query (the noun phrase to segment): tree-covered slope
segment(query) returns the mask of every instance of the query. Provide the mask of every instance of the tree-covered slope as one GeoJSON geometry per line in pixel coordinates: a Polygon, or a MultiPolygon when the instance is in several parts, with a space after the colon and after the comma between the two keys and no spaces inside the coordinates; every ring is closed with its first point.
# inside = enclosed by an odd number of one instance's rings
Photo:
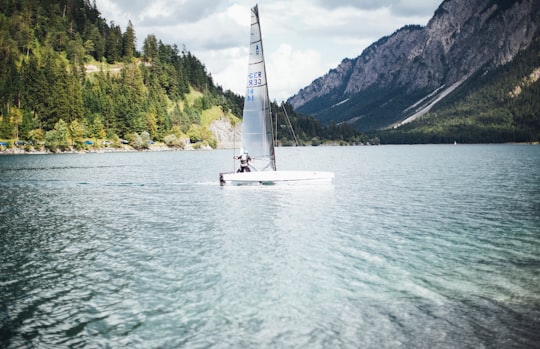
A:
{"type": "Polygon", "coordinates": [[[0,138],[14,143],[20,140],[35,145],[41,144],[51,149],[80,148],[90,139],[117,142],[127,140],[139,147],[145,147],[148,142],[161,141],[171,145],[182,146],[181,138],[190,142],[204,142],[215,147],[217,142],[209,130],[208,119],[224,118],[229,119],[242,115],[243,98],[216,85],[202,62],[184,48],[180,50],[174,45],[165,44],[152,34],[143,39],[142,52],[138,52],[135,28],[130,22],[124,31],[118,26],[103,19],[95,4],[86,0],[0,0],[0,138]]]}
{"type": "Polygon", "coordinates": [[[145,132],[151,140],[162,140],[173,133],[179,137],[189,132],[193,125],[200,125],[202,111],[218,104],[226,111],[239,112],[238,99],[215,86],[202,63],[187,50],[179,51],[177,47],[164,44],[152,35],[144,39],[144,53],[137,52],[135,31],[130,22],[124,33],[114,22],[107,25],[94,4],[81,0],[54,1],[50,0],[1,0],[0,35],[2,51],[0,66],[0,139],[23,139],[36,144],[44,142],[52,148],[64,148],[71,145],[80,146],[85,138],[133,139],[145,132]],[[191,88],[202,91],[200,98],[192,103],[186,103],[185,97],[191,88]],[[90,71],[87,67],[99,67],[98,71],[90,71]]]}

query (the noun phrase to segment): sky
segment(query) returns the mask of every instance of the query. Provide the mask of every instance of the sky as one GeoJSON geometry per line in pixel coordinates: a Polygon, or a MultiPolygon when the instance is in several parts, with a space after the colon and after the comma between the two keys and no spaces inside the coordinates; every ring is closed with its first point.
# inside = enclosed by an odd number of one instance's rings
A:
{"type": "MultiPolygon", "coordinates": [[[[338,66],[343,59],[358,57],[365,48],[382,37],[390,34],[407,24],[426,25],[443,0],[259,0],[258,5],[266,64],[270,98],[279,102],[287,99],[319,77],[338,66]]],[[[142,50],[144,39],[151,33],[165,44],[176,44],[181,51],[184,46],[206,66],[207,72],[211,74],[215,83],[240,95],[244,95],[248,60],[250,16],[250,8],[256,4],[253,0],[96,0],[97,8],[106,20],[120,26],[124,33],[130,20],[134,26],[138,49],[142,50]]]]}

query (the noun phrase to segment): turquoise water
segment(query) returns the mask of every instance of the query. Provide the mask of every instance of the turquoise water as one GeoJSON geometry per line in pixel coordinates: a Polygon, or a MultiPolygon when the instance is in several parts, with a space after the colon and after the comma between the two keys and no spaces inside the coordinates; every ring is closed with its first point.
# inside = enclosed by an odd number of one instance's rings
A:
{"type": "Polygon", "coordinates": [[[9,156],[0,156],[0,347],[15,348],[40,347],[221,348],[493,348],[534,348],[540,344],[540,147],[528,145],[414,146],[278,148],[278,169],[336,171],[336,184],[311,187],[299,186],[219,187],[218,172],[233,170],[232,151],[9,156]]]}

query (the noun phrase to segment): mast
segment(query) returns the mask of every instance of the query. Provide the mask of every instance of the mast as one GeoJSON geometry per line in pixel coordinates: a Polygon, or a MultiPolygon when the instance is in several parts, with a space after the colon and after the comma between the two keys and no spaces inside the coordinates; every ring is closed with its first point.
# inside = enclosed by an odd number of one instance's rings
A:
{"type": "Polygon", "coordinates": [[[271,117],[271,105],[268,91],[267,80],[260,24],[259,18],[258,5],[255,5],[251,10],[250,48],[245,100],[243,112],[242,141],[242,145],[243,151],[247,151],[252,158],[263,161],[263,166],[257,166],[261,170],[269,169],[276,170],[274,143],[274,138],[271,117]]]}

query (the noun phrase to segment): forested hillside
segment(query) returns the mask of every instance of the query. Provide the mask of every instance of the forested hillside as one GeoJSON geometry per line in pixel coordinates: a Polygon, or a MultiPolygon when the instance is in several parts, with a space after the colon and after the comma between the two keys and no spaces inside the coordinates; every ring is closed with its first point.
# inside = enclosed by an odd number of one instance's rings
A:
{"type": "MultiPolygon", "coordinates": [[[[228,119],[233,125],[242,114],[243,98],[216,85],[203,64],[184,47],[180,50],[176,45],[165,44],[152,34],[143,39],[142,52],[137,51],[136,30],[130,22],[125,30],[101,17],[95,3],[87,0],[0,0],[0,140],[7,144],[41,145],[53,150],[130,142],[135,148],[143,148],[156,140],[171,146],[182,147],[185,143],[205,144],[215,148],[216,140],[209,130],[209,124],[217,118],[228,119]]],[[[296,116],[291,110],[291,118],[297,127],[306,124],[306,130],[297,130],[304,140],[324,139],[360,141],[358,133],[351,135],[347,127],[322,127],[313,118],[296,116]]]]}

